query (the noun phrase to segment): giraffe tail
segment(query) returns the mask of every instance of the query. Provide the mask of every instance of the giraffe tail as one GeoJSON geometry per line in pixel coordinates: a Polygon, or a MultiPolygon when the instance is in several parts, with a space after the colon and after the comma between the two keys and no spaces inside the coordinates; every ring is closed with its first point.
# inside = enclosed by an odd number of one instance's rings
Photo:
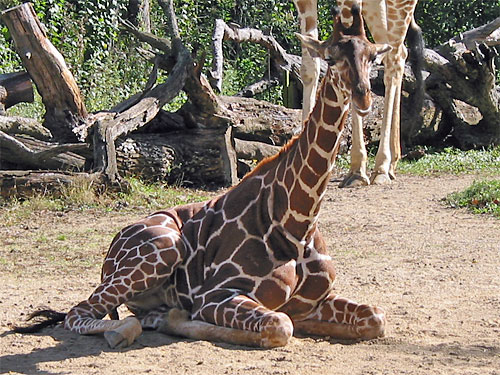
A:
{"type": "Polygon", "coordinates": [[[54,325],[64,320],[67,314],[48,309],[40,310],[34,312],[29,315],[27,320],[29,321],[35,318],[43,318],[39,322],[23,327],[15,326],[12,330],[12,332],[17,333],[34,333],[38,332],[44,328],[50,326],[54,325]]]}

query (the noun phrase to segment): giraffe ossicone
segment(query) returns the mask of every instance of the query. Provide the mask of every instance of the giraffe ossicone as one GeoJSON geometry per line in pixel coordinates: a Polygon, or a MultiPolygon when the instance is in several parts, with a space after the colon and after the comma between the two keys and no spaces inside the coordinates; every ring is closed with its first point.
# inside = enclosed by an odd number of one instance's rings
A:
{"type": "Polygon", "coordinates": [[[318,99],[302,133],[290,141],[278,154],[263,161],[237,185],[225,193],[208,201],[179,206],[153,214],[121,230],[112,241],[102,268],[101,283],[89,297],[71,309],[65,317],[64,327],[80,334],[103,333],[110,347],[129,346],[144,328],[191,338],[268,348],[286,345],[294,332],[328,336],[344,339],[370,339],[384,335],[386,318],[383,310],[377,307],[358,303],[337,295],[332,291],[336,272],[317,224],[320,207],[333,168],[339,140],[351,100],[361,113],[371,106],[369,70],[374,57],[388,51],[387,46],[371,44],[366,38],[360,13],[357,20],[350,28],[343,27],[337,16],[334,34],[323,43],[303,36],[303,42],[310,50],[328,61],[331,65],[318,90],[318,99]],[[111,314],[124,303],[135,316],[120,320],[104,320],[105,314],[111,314]]]}

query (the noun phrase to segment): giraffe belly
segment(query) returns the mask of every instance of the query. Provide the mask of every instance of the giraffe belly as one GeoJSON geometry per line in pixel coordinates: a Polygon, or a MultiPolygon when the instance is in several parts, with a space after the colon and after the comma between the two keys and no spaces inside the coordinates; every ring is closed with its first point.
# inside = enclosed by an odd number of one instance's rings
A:
{"type": "Polygon", "coordinates": [[[174,307],[180,307],[177,298],[174,286],[173,286],[168,279],[165,283],[154,288],[149,289],[135,296],[126,302],[125,303],[128,309],[136,315],[141,316],[148,312],[161,306],[174,307]]]}

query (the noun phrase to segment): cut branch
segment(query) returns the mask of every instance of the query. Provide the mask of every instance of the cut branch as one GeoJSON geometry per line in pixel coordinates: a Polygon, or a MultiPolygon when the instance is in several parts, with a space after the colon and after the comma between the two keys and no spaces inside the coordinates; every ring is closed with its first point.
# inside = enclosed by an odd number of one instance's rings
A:
{"type": "Polygon", "coordinates": [[[16,72],[14,73],[0,74],[0,114],[4,110],[18,103],[24,102],[31,103],[34,101],[34,94],[31,79],[27,72],[16,72]]]}

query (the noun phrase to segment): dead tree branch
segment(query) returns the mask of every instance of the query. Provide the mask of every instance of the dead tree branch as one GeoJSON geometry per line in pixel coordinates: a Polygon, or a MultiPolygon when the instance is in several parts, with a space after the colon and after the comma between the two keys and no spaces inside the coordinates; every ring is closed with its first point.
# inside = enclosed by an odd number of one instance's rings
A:
{"type": "Polygon", "coordinates": [[[6,133],[11,135],[22,134],[30,136],[40,140],[48,140],[52,138],[52,135],[49,130],[42,126],[37,120],[29,118],[25,118],[16,116],[6,117],[8,116],[0,116],[0,130],[6,133]]]}
{"type": "Polygon", "coordinates": [[[89,145],[80,143],[76,144],[60,144],[50,143],[32,139],[12,136],[0,131],[0,145],[2,149],[2,159],[7,162],[30,169],[36,168],[45,169],[64,169],[83,170],[85,163],[85,158],[74,153],[75,152],[88,151],[89,145]]]}
{"type": "MultiPolygon", "coordinates": [[[[269,50],[270,57],[273,61],[281,70],[291,72],[300,82],[300,72],[301,58],[287,53],[285,49],[280,45],[272,35],[266,35],[260,30],[253,28],[240,28],[234,25],[228,25],[222,19],[217,19],[216,22],[212,40],[213,60],[213,65],[211,75],[213,81],[213,85],[220,93],[222,89],[223,73],[223,42],[229,40],[239,43],[249,42],[258,44],[269,50]]],[[[324,69],[326,72],[326,63],[324,69]]]]}
{"type": "Polygon", "coordinates": [[[23,71],[19,72],[3,74],[0,74],[0,116],[4,111],[4,110],[18,103],[24,102],[31,103],[34,101],[34,93],[31,78],[27,72],[23,71]]]}
{"type": "Polygon", "coordinates": [[[478,43],[483,43],[490,47],[500,45],[500,17],[497,17],[496,19],[484,25],[474,29],[466,32],[455,37],[451,39],[457,43],[463,43],[468,50],[475,50],[478,43]]]}

